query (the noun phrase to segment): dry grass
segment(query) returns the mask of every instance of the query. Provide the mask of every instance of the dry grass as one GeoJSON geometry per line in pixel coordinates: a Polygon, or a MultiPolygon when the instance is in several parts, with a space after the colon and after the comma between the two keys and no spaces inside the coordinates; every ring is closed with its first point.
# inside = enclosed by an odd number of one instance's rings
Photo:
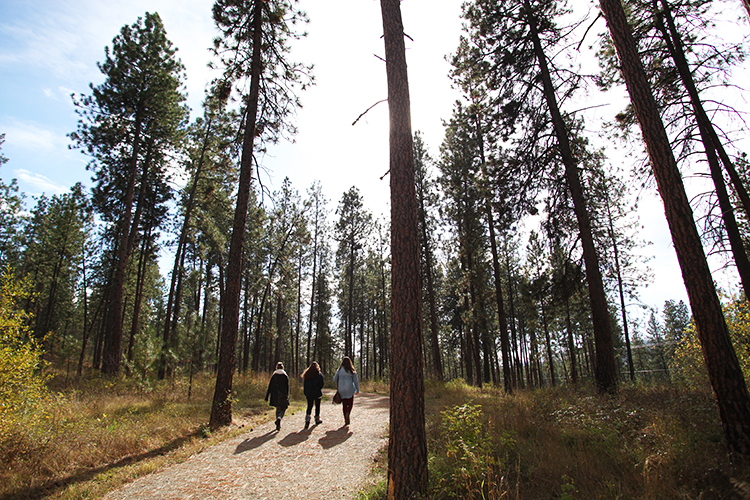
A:
{"type": "Polygon", "coordinates": [[[363,392],[385,395],[389,394],[390,390],[389,380],[373,379],[371,380],[360,380],[360,391],[363,392]]]}
{"type": "MultiPolygon", "coordinates": [[[[730,462],[726,455],[717,412],[711,392],[665,387],[623,386],[617,396],[600,396],[589,388],[536,390],[509,396],[494,388],[477,389],[456,381],[445,384],[428,381],[425,395],[430,463],[430,498],[537,499],[702,499],[750,498],[742,489],[750,490],[750,464],[730,462]]],[[[96,498],[132,479],[184,460],[208,446],[267,421],[269,409],[263,399],[269,375],[235,378],[235,425],[212,435],[207,428],[214,377],[196,378],[189,402],[186,380],[179,379],[146,387],[129,382],[95,379],[72,386],[56,386],[39,417],[18,428],[12,438],[0,443],[0,498],[96,498]]],[[[377,462],[382,468],[373,475],[373,489],[361,498],[383,498],[382,470],[387,457],[382,453],[377,462]]],[[[292,414],[304,400],[298,380],[292,380],[292,414]]],[[[369,392],[388,392],[385,382],[367,382],[360,389],[369,392]]]]}
{"type": "MultiPolygon", "coordinates": [[[[212,434],[206,426],[209,419],[214,380],[212,376],[197,377],[194,381],[189,401],[187,381],[182,379],[167,381],[147,387],[122,380],[95,379],[76,384],[56,387],[44,404],[39,418],[31,420],[0,445],[0,498],[96,498],[133,478],[146,474],[166,465],[182,461],[205,447],[244,431],[258,422],[267,420],[268,406],[263,400],[268,378],[266,374],[255,377],[236,377],[234,386],[237,396],[234,405],[235,425],[212,434]]],[[[299,385],[292,382],[292,399],[301,399],[299,385]]]]}
{"type": "Polygon", "coordinates": [[[548,389],[505,396],[494,389],[477,390],[459,383],[449,383],[444,387],[436,385],[427,392],[428,448],[430,452],[431,498],[584,499],[708,499],[744,498],[736,487],[750,480],[750,465],[730,463],[725,452],[717,411],[710,392],[695,392],[672,387],[623,387],[617,396],[601,396],[588,389],[548,389]],[[464,404],[481,405],[481,439],[472,440],[472,432],[465,423],[461,439],[461,422],[444,411],[464,404]],[[455,427],[449,435],[446,430],[452,421],[455,427]]]}

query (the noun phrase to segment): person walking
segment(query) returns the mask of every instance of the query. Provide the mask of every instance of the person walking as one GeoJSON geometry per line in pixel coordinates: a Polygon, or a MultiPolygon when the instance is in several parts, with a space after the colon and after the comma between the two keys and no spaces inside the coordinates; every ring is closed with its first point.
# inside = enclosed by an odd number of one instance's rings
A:
{"type": "Polygon", "coordinates": [[[357,374],[349,357],[344,357],[340,366],[334,376],[334,383],[336,384],[337,390],[341,398],[343,413],[346,427],[350,424],[350,415],[353,405],[354,395],[359,393],[359,384],[357,374]]]}
{"type": "Polygon", "coordinates": [[[276,407],[276,419],[275,423],[277,431],[280,431],[281,421],[285,412],[289,405],[289,381],[287,373],[284,370],[283,362],[278,362],[269,383],[265,399],[270,405],[276,407]]]}
{"type": "Polygon", "coordinates": [[[315,424],[318,425],[322,423],[320,416],[320,407],[322,395],[322,389],[324,385],[324,377],[317,362],[313,361],[307,369],[302,373],[304,394],[307,400],[307,407],[305,419],[305,429],[308,429],[311,419],[311,414],[313,403],[315,406],[315,424]]]}

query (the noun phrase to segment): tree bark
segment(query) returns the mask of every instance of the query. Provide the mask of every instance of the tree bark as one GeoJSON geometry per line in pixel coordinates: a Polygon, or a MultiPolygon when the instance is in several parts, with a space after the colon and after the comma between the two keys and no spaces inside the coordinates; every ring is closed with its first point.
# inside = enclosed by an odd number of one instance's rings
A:
{"type": "Polygon", "coordinates": [[[125,271],[129,254],[128,242],[131,225],[132,209],[134,198],[137,168],[141,141],[141,119],[136,118],[135,130],[133,142],[133,148],[126,192],[123,201],[124,207],[123,216],[120,226],[120,240],[116,256],[115,265],[111,288],[111,298],[109,304],[109,312],[107,316],[104,344],[104,353],[102,361],[102,372],[106,375],[115,375],[119,370],[122,355],[121,347],[123,332],[122,317],[125,271]]]}
{"type": "Polygon", "coordinates": [[[391,227],[392,279],[391,386],[390,432],[388,456],[388,499],[395,500],[420,496],[426,492],[428,479],[424,408],[424,389],[422,357],[421,296],[420,260],[409,93],[403,28],[399,0],[381,0],[385,47],[390,125],[391,227]]]}
{"type": "Polygon", "coordinates": [[[558,106],[546,59],[537,31],[536,20],[528,0],[525,0],[526,15],[540,68],[542,82],[560,152],[565,169],[568,186],[572,197],[582,243],[584,261],[586,265],[586,276],[588,285],[596,348],[595,378],[598,389],[604,392],[615,392],[617,388],[617,372],[614,355],[613,338],[607,302],[592,233],[590,220],[587,210],[575,159],[570,144],[567,129],[558,106]]]}
{"type": "Polygon", "coordinates": [[[247,105],[247,112],[240,165],[240,172],[235,212],[230,247],[227,264],[225,291],[221,306],[222,310],[221,337],[217,375],[210,419],[210,428],[216,428],[230,425],[232,421],[231,397],[236,360],[236,345],[239,320],[239,307],[241,287],[243,251],[252,177],[253,152],[258,108],[260,84],[262,69],[261,53],[262,43],[262,16],[263,2],[259,0],[254,1],[252,26],[253,48],[251,66],[251,80],[247,105]]]}
{"type": "Polygon", "coordinates": [[[712,278],[695,224],[685,189],[662,122],[623,9],[619,0],[600,0],[600,5],[606,19],[621,64],[621,68],[632,103],[640,125],[664,207],[671,234],[687,291],[710,379],[713,388],[728,449],[733,454],[750,455],[750,396],[732,344],[712,278]]]}

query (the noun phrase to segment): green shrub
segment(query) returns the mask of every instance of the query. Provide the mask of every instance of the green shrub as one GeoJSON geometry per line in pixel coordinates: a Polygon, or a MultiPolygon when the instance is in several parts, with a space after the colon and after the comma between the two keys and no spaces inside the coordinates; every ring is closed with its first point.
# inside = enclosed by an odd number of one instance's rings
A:
{"type": "Polygon", "coordinates": [[[18,306],[20,301],[29,298],[30,285],[24,280],[17,280],[8,268],[0,278],[0,444],[12,434],[20,429],[28,429],[29,424],[44,419],[43,415],[38,414],[37,410],[39,402],[47,397],[46,383],[47,377],[41,374],[42,362],[42,353],[41,342],[29,335],[28,323],[31,316],[18,306]]]}

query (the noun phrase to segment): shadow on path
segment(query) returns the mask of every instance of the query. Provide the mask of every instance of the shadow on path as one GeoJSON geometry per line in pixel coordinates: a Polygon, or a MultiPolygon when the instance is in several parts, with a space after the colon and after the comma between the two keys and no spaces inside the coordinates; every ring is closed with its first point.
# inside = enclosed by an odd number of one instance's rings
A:
{"type": "Polygon", "coordinates": [[[257,448],[273,438],[277,434],[277,430],[272,430],[265,434],[257,436],[251,439],[247,439],[240,443],[237,447],[234,453],[236,455],[241,453],[247,451],[257,448]]]}
{"type": "Polygon", "coordinates": [[[70,485],[85,481],[91,480],[99,474],[103,473],[162,455],[167,453],[180,447],[191,439],[200,435],[200,431],[195,431],[187,435],[176,439],[158,448],[136,455],[129,456],[111,464],[96,468],[88,469],[67,477],[52,481],[33,487],[29,487],[19,488],[13,491],[0,495],[0,500],[16,500],[25,499],[34,500],[46,498],[60,491],[70,485]]]}
{"type": "Polygon", "coordinates": [[[309,437],[312,431],[312,428],[305,430],[301,430],[295,433],[290,433],[278,442],[282,446],[294,446],[306,441],[309,437]]]}
{"type": "Polygon", "coordinates": [[[340,444],[344,442],[351,437],[353,433],[346,426],[335,430],[330,430],[326,432],[324,436],[319,439],[319,443],[324,449],[328,449],[340,444]]]}

